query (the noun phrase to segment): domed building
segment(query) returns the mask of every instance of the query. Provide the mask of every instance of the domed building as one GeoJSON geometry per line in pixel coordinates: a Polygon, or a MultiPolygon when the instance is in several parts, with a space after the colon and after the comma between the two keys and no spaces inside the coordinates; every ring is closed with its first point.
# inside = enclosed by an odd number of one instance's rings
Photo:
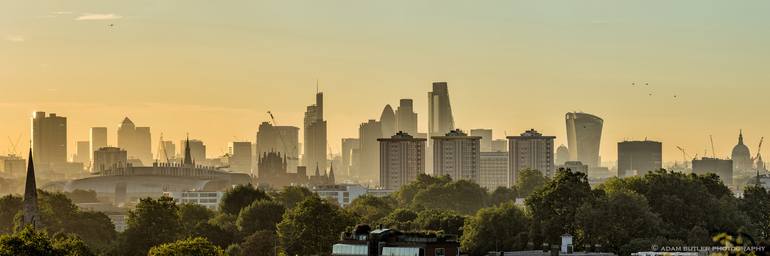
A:
{"type": "Polygon", "coordinates": [[[733,168],[735,172],[742,171],[747,171],[753,169],[753,164],[751,159],[751,155],[748,147],[743,142],[742,130],[739,135],[738,144],[733,148],[731,157],[733,161],[733,168]]]}

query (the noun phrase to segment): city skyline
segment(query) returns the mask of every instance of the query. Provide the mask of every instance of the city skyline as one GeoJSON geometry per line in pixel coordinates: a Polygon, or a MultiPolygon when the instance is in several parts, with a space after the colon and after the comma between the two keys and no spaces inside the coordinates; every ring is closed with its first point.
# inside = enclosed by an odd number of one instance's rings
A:
{"type": "MultiPolygon", "coordinates": [[[[360,3],[337,9],[343,3],[308,3],[324,12],[287,3],[238,3],[213,9],[230,12],[216,24],[204,23],[197,14],[210,11],[210,5],[187,1],[187,12],[177,13],[174,0],[142,7],[140,3],[122,5],[76,1],[68,3],[21,6],[21,2],[5,2],[0,5],[0,53],[7,61],[0,63],[0,89],[12,88],[14,93],[0,95],[0,136],[29,141],[29,114],[38,110],[68,117],[68,152],[75,152],[75,142],[87,140],[89,127],[108,127],[110,144],[115,146],[115,128],[125,116],[153,129],[153,152],[160,133],[173,141],[182,140],[187,132],[205,141],[212,156],[226,153],[230,141],[252,141],[259,123],[269,120],[265,113],[272,110],[281,125],[302,126],[303,107],[311,102],[316,80],[327,98],[328,142],[334,153],[340,152],[340,138],[355,137],[360,122],[378,117],[384,104],[395,106],[400,98],[413,98],[420,132],[427,132],[428,105],[425,95],[433,81],[448,81],[455,126],[466,131],[479,128],[493,129],[497,139],[532,128],[557,137],[554,145],[567,144],[562,117],[567,112],[582,111],[600,116],[606,121],[601,142],[601,159],[615,161],[617,141],[650,139],[663,142],[663,161],[682,161],[676,146],[682,146],[692,155],[710,149],[708,135],[714,135],[717,156],[728,158],[739,129],[745,130],[745,143],[754,152],[769,120],[749,116],[745,111],[760,108],[768,78],[761,68],[770,53],[763,48],[770,40],[764,33],[745,33],[745,29],[767,30],[755,25],[768,3],[754,2],[738,5],[713,1],[669,3],[662,13],[657,7],[607,1],[576,3],[499,2],[483,6],[451,1],[430,20],[422,16],[432,3],[360,3]],[[377,88],[378,97],[371,95],[371,88],[377,88]],[[513,97],[525,91],[530,97],[513,97]],[[655,8],[656,18],[648,14],[655,8]],[[177,36],[165,36],[173,30],[177,36]]],[[[7,154],[10,145],[4,137],[0,151],[7,154]]]]}

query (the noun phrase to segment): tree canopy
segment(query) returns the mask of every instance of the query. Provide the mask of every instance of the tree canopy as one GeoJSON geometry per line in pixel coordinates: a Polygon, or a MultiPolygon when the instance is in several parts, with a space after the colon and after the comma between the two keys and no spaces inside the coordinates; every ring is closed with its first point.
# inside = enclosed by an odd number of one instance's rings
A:
{"type": "Polygon", "coordinates": [[[204,238],[199,237],[195,238],[191,238],[155,246],[149,250],[148,256],[224,256],[224,252],[221,248],[214,245],[204,238]]]}
{"type": "Polygon", "coordinates": [[[355,225],[355,219],[337,206],[330,203],[317,197],[309,197],[294,208],[288,211],[281,222],[277,225],[277,229],[280,243],[285,251],[288,255],[305,255],[330,254],[332,244],[338,241],[340,233],[355,225]]]}

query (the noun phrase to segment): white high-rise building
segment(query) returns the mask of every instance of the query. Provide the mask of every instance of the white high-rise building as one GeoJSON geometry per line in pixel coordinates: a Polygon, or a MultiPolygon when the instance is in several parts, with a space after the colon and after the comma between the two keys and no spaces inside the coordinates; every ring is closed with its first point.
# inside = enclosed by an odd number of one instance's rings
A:
{"type": "Polygon", "coordinates": [[[435,176],[449,175],[452,179],[457,180],[463,179],[479,183],[480,157],[480,136],[469,136],[458,129],[451,131],[444,136],[434,136],[430,138],[433,140],[433,171],[435,176]]]}
{"type": "Polygon", "coordinates": [[[490,191],[493,191],[499,187],[509,187],[508,180],[508,152],[503,151],[501,152],[480,152],[480,164],[479,185],[486,188],[490,191]]]}
{"type": "Polygon", "coordinates": [[[150,127],[136,127],[134,123],[130,119],[126,117],[118,128],[118,147],[127,151],[129,159],[136,159],[141,161],[143,165],[151,165],[153,161],[150,127]]]}
{"type": "Polygon", "coordinates": [[[425,147],[426,139],[416,138],[406,133],[400,132],[388,138],[378,138],[380,149],[380,187],[395,190],[416,180],[418,175],[425,173],[425,147]]]}
{"type": "Polygon", "coordinates": [[[491,129],[473,129],[469,132],[471,136],[477,136],[481,137],[480,144],[480,151],[483,152],[493,152],[492,148],[493,130],[491,129]]]}
{"type": "Polygon", "coordinates": [[[523,132],[520,136],[507,136],[509,147],[509,174],[508,181],[510,186],[515,185],[518,172],[522,170],[529,169],[539,170],[546,176],[551,176],[554,169],[554,150],[553,143],[556,136],[544,136],[533,129],[523,132]]]}

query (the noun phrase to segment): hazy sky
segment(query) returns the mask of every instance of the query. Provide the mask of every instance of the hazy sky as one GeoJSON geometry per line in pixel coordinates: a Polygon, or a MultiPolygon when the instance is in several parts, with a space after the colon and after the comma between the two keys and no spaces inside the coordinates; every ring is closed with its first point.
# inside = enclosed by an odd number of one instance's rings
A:
{"type": "Polygon", "coordinates": [[[494,128],[496,138],[533,128],[557,138],[557,144],[565,142],[564,114],[569,111],[583,111],[603,117],[606,123],[601,152],[604,160],[616,160],[616,143],[624,138],[661,140],[664,144],[664,161],[681,160],[676,144],[702,156],[713,133],[718,156],[728,156],[742,127],[752,152],[770,124],[766,103],[770,93],[770,1],[583,1],[358,1],[211,1],[207,0],[45,1],[2,0],[0,8],[0,152],[7,153],[8,138],[28,140],[31,114],[35,109],[68,116],[70,153],[74,153],[75,141],[88,139],[88,126],[107,126],[114,145],[116,128],[125,115],[138,125],[152,127],[154,145],[160,133],[177,142],[187,133],[206,142],[210,157],[224,153],[229,140],[254,140],[258,124],[267,119],[266,110],[274,112],[279,124],[300,126],[305,106],[313,102],[316,79],[325,95],[330,147],[338,154],[341,137],[356,137],[359,123],[378,117],[385,104],[397,105],[399,98],[414,98],[422,131],[426,130],[427,96],[432,81],[447,81],[458,128],[494,128]]]}

